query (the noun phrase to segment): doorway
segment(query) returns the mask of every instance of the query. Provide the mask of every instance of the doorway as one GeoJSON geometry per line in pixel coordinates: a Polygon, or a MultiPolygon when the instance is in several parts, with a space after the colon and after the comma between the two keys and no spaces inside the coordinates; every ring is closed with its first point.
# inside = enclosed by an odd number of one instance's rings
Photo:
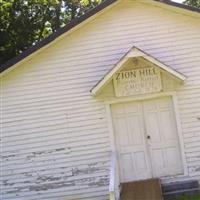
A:
{"type": "Polygon", "coordinates": [[[153,178],[157,178],[182,174],[183,170],[176,122],[173,106],[173,103],[171,97],[163,97],[154,99],[116,104],[111,106],[116,146],[120,172],[120,179],[122,183],[153,178]]]}

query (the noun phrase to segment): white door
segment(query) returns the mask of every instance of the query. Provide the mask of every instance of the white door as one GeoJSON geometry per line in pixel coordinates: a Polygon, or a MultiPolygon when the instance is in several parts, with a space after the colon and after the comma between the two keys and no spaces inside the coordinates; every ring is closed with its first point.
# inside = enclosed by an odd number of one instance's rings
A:
{"type": "Polygon", "coordinates": [[[131,181],[151,178],[151,170],[148,158],[147,150],[145,140],[145,133],[143,117],[142,108],[142,104],[139,102],[132,102],[134,103],[119,104],[112,106],[112,110],[113,118],[114,122],[116,143],[118,151],[118,159],[120,163],[120,173],[122,182],[127,182],[131,181]]]}
{"type": "Polygon", "coordinates": [[[152,167],[153,177],[161,177],[165,176],[181,174],[183,171],[180,152],[176,121],[174,114],[173,106],[172,101],[170,97],[161,98],[156,100],[151,100],[143,102],[145,125],[147,137],[147,142],[150,153],[152,167]]]}
{"type": "Polygon", "coordinates": [[[166,97],[164,98],[142,101],[112,105],[112,113],[114,125],[115,136],[118,154],[121,182],[126,182],[151,178],[154,177],[161,177],[169,175],[174,175],[181,174],[182,172],[181,156],[180,155],[178,137],[172,103],[171,97],[166,97]]]}

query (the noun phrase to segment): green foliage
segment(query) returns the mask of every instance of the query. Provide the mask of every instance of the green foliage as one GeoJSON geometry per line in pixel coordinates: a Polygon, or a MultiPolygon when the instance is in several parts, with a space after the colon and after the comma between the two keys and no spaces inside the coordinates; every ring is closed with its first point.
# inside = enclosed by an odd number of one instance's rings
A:
{"type": "Polygon", "coordinates": [[[184,4],[189,5],[195,7],[200,8],[200,0],[185,0],[184,3],[184,4]]]}
{"type": "MultiPolygon", "coordinates": [[[[66,24],[71,20],[82,15],[88,10],[92,8],[101,3],[101,0],[0,0],[0,65],[3,63],[19,54],[39,41],[47,37],[58,29],[66,24]]],[[[185,4],[199,8],[200,8],[200,0],[185,0],[185,4]]]]}
{"type": "Polygon", "coordinates": [[[12,58],[33,45],[39,41],[45,38],[66,24],[71,20],[85,13],[87,10],[92,8],[101,2],[100,0],[0,0],[0,64],[1,64],[12,58]]]}
{"type": "Polygon", "coordinates": [[[200,200],[200,195],[196,195],[190,196],[185,195],[185,196],[179,198],[178,200],[200,200]]]}

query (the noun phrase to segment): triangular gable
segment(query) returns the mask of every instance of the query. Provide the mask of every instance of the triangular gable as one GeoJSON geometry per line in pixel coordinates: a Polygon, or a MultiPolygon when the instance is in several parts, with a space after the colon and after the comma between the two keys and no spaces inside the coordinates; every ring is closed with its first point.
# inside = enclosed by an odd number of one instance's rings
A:
{"type": "Polygon", "coordinates": [[[112,79],[114,75],[122,69],[124,64],[131,58],[142,57],[148,61],[154,64],[159,68],[164,71],[168,73],[176,79],[182,82],[183,81],[187,78],[182,74],[176,71],[170,67],[166,65],[150,55],[146,53],[140,49],[136,47],[134,47],[130,49],[118,62],[101,80],[92,88],[91,93],[95,96],[99,94],[102,90],[112,79]]]}
{"type": "MultiPolygon", "coordinates": [[[[10,68],[14,66],[19,64],[27,59],[31,56],[37,53],[41,50],[45,48],[59,38],[65,34],[71,31],[86,21],[90,18],[95,16],[98,13],[116,2],[119,2],[119,0],[107,0],[102,3],[85,14],[78,18],[73,20],[68,24],[65,27],[61,28],[51,35],[45,39],[39,42],[34,46],[22,52],[22,53],[15,57],[7,61],[7,62],[0,66],[0,74],[10,68]]],[[[170,1],[171,0],[153,0],[149,1],[144,1],[142,2],[148,3],[152,3],[152,2],[173,7],[182,9],[184,11],[191,11],[191,13],[198,14],[199,16],[200,10],[200,9],[182,4],[170,1]]]]}

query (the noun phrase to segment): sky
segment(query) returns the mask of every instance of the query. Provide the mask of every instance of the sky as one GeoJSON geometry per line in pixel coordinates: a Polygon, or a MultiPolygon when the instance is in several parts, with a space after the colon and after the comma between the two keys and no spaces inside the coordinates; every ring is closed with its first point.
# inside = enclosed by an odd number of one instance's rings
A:
{"type": "Polygon", "coordinates": [[[172,0],[179,3],[181,3],[185,0],[172,0]]]}

